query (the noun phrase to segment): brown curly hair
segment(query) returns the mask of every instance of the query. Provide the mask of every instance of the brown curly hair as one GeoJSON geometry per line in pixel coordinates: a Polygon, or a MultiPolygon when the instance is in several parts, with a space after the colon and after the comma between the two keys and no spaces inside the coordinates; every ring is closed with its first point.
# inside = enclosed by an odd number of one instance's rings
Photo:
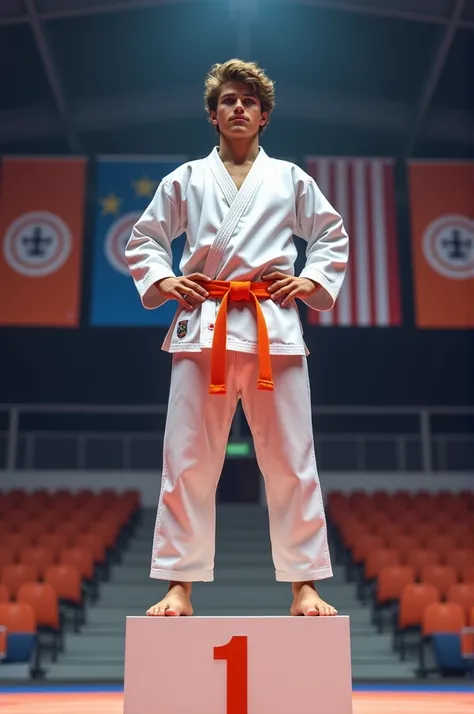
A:
{"type": "MultiPolygon", "coordinates": [[[[275,96],[274,83],[256,63],[248,62],[238,59],[231,59],[224,63],[218,63],[213,65],[206,76],[204,97],[206,110],[210,120],[210,112],[217,110],[218,101],[222,85],[231,81],[240,82],[250,87],[252,92],[257,96],[260,102],[262,112],[268,112],[268,119],[264,126],[260,127],[260,132],[264,131],[270,121],[270,116],[275,106],[275,96]]],[[[218,133],[219,129],[215,127],[218,133]]]]}

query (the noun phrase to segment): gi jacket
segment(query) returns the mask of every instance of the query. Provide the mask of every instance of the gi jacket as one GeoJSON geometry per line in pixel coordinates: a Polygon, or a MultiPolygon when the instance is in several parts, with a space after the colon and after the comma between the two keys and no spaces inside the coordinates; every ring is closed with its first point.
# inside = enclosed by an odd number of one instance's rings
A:
{"type": "MultiPolygon", "coordinates": [[[[293,276],[297,250],[293,240],[295,235],[306,241],[306,264],[300,275],[316,281],[322,288],[304,301],[314,310],[329,310],[333,307],[344,279],[349,253],[348,237],[341,217],[324,196],[311,176],[293,163],[268,157],[262,147],[239,191],[226,169],[216,146],[208,157],[183,164],[162,180],[151,202],[135,225],[126,246],[125,255],[143,306],[148,309],[157,308],[166,301],[154,284],[165,277],[173,277],[171,242],[185,232],[187,238],[180,265],[183,275],[199,272],[217,280],[259,282],[264,274],[276,270],[293,276]]],[[[219,300],[209,299],[190,312],[179,306],[163,344],[163,350],[171,352],[195,352],[212,346],[213,332],[219,300]]],[[[298,309],[294,301],[284,309],[271,300],[263,300],[261,305],[267,324],[271,354],[307,354],[298,309]]],[[[249,304],[237,302],[229,305],[227,329],[227,349],[251,353],[257,353],[257,334],[255,316],[249,304]]]]}

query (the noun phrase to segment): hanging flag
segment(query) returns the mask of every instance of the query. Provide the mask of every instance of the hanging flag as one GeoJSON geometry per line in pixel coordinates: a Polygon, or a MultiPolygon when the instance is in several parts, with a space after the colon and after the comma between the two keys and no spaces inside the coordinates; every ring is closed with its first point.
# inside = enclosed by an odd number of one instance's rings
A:
{"type": "Polygon", "coordinates": [[[86,160],[82,158],[7,157],[2,160],[0,202],[0,234],[2,241],[0,261],[0,326],[38,326],[75,327],[79,324],[86,160]]]}
{"type": "MultiPolygon", "coordinates": [[[[98,158],[96,211],[92,279],[91,323],[97,326],[143,326],[148,325],[169,326],[176,310],[177,301],[169,301],[155,310],[147,310],[142,305],[124,256],[125,247],[134,225],[154,196],[157,187],[162,178],[186,161],[186,157],[177,156],[149,157],[123,157],[105,156],[98,158]]],[[[173,270],[179,275],[179,264],[184,244],[184,235],[173,241],[173,270]]]]}
{"type": "Polygon", "coordinates": [[[408,164],[409,181],[416,318],[417,326],[424,328],[474,328],[474,162],[413,161],[408,164]]]}
{"type": "Polygon", "coordinates": [[[326,313],[308,309],[308,323],[329,326],[398,326],[401,322],[400,282],[397,249],[393,165],[390,160],[357,158],[329,158],[307,157],[306,170],[316,181],[322,192],[343,218],[350,241],[347,273],[335,307],[326,313]]]}

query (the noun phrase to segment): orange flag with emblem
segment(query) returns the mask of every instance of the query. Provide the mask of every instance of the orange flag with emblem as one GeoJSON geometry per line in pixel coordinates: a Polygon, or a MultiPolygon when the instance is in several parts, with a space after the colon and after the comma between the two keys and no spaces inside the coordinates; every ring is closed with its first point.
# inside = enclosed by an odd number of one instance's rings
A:
{"type": "Polygon", "coordinates": [[[413,161],[408,165],[409,181],[416,318],[417,326],[424,328],[442,328],[453,329],[474,327],[474,162],[413,161]]]}
{"type": "Polygon", "coordinates": [[[76,327],[79,322],[86,162],[84,158],[63,158],[7,157],[2,161],[0,192],[0,234],[2,245],[0,260],[0,326],[41,326],[76,327]]]}

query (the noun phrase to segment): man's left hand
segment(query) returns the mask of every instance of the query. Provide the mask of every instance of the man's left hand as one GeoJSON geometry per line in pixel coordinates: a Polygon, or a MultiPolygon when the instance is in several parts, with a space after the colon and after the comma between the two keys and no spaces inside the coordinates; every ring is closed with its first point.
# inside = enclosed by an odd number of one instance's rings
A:
{"type": "Polygon", "coordinates": [[[308,278],[290,276],[279,271],[275,271],[263,276],[263,280],[270,280],[275,281],[268,289],[272,299],[283,307],[287,306],[294,298],[305,298],[315,293],[320,287],[319,285],[308,278]]]}

